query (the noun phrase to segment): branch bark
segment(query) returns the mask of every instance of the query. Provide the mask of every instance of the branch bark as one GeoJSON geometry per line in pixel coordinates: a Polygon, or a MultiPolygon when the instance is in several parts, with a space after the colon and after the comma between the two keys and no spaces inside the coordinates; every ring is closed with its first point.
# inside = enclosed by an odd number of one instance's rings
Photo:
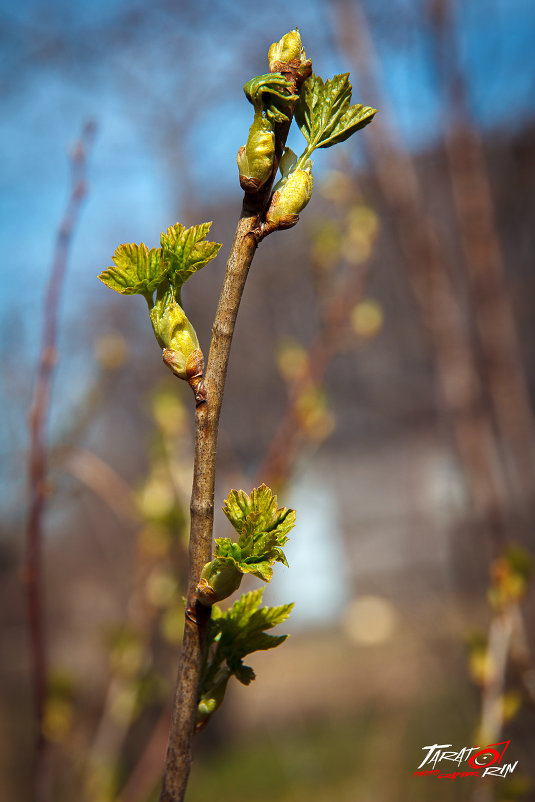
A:
{"type": "Polygon", "coordinates": [[[57,357],[56,348],[56,338],[61,291],[65,275],[72,238],[86,191],[86,155],[94,135],[94,125],[89,123],[85,126],[72,157],[71,191],[65,212],[58,231],[54,255],[45,298],[43,327],[38,369],[29,416],[30,441],[28,482],[29,508],[26,530],[26,552],[24,578],[27,600],[30,638],[31,668],[35,713],[34,787],[36,802],[45,802],[50,798],[45,756],[46,742],[43,727],[46,698],[47,668],[47,655],[44,619],[42,552],[43,515],[45,506],[46,486],[46,454],[45,429],[50,403],[50,390],[57,357]]]}
{"type": "MultiPolygon", "coordinates": [[[[242,211],[227,264],[225,277],[214,322],[210,349],[204,382],[205,400],[197,403],[195,425],[195,450],[191,507],[188,592],[186,604],[185,625],[161,794],[159,802],[183,802],[190,772],[204,644],[211,611],[197,600],[196,589],[204,565],[211,560],[217,437],[219,420],[230,351],[238,310],[248,274],[258,244],[265,234],[260,227],[270,202],[271,192],[292,120],[288,112],[288,121],[275,126],[275,156],[271,176],[259,193],[245,193],[242,211]]],[[[289,73],[296,87],[299,76],[289,73]]]]}
{"type": "Polygon", "coordinates": [[[253,233],[258,217],[242,216],[239,222],[228,263],[223,287],[213,329],[213,333],[205,380],[206,401],[197,406],[195,425],[195,451],[192,492],[189,558],[190,562],[188,590],[182,652],[170,730],[163,784],[160,798],[161,802],[181,802],[184,798],[190,770],[192,742],[195,729],[199,685],[205,636],[211,610],[197,601],[196,589],[203,566],[211,560],[217,435],[223,393],[234,326],[246,279],[257,245],[253,233]]]}

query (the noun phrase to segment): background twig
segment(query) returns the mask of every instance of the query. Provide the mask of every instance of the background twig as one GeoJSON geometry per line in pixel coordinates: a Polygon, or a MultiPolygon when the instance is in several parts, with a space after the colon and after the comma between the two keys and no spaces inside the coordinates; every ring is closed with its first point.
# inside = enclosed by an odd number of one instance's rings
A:
{"type": "Polygon", "coordinates": [[[35,799],[43,802],[49,798],[49,793],[45,760],[45,738],[43,730],[46,696],[47,672],[47,656],[44,615],[42,563],[42,542],[43,520],[46,492],[46,459],[45,428],[49,407],[51,382],[57,357],[56,342],[60,297],[68,261],[70,246],[86,189],[86,154],[94,136],[95,126],[91,123],[87,123],[75,147],[71,160],[71,191],[63,218],[58,231],[50,275],[45,298],[41,346],[36,379],[29,416],[30,443],[29,454],[29,510],[26,533],[25,581],[28,607],[33,688],[35,711],[35,799]]]}

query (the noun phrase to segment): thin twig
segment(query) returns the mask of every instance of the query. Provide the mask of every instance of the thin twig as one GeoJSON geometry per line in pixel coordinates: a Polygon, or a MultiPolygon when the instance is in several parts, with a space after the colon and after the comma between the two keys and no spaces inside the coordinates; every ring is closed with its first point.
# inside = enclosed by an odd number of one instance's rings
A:
{"type": "Polygon", "coordinates": [[[204,606],[197,600],[196,589],[202,569],[212,556],[212,540],[217,434],[232,338],[239,306],[251,263],[261,238],[260,227],[270,199],[271,190],[292,120],[290,113],[288,121],[275,125],[275,156],[271,177],[261,191],[255,194],[245,193],[242,211],[227,264],[225,277],[214,324],[204,384],[206,400],[197,404],[195,424],[195,450],[191,508],[189,558],[189,579],[184,634],[161,793],[159,802],[183,802],[190,772],[193,738],[195,729],[204,640],[210,615],[210,608],[204,606]]]}
{"type": "Polygon", "coordinates": [[[94,135],[94,124],[88,123],[84,128],[71,159],[71,190],[64,216],[59,228],[44,304],[44,314],[41,346],[37,374],[29,417],[30,442],[29,455],[29,508],[26,532],[25,582],[28,608],[33,689],[35,710],[35,764],[34,769],[35,799],[44,802],[49,798],[45,761],[46,742],[43,730],[47,677],[47,655],[44,616],[42,563],[42,538],[46,488],[46,454],[45,429],[50,403],[50,389],[57,356],[56,349],[56,339],[60,298],[73,234],[86,190],[86,154],[94,135]]]}
{"type": "Polygon", "coordinates": [[[64,459],[63,470],[75,477],[93,491],[94,494],[102,499],[122,523],[129,524],[138,524],[140,519],[133,491],[128,484],[109,464],[90,451],[80,448],[73,448],[69,450],[65,449],[62,455],[64,459]]]}
{"type": "MultiPolygon", "coordinates": [[[[515,611],[518,611],[518,605],[514,604],[493,615],[489,628],[487,651],[487,663],[490,667],[492,674],[483,684],[481,702],[481,717],[478,735],[479,742],[493,744],[499,741],[504,724],[503,705],[503,699],[506,683],[506,674],[510,657],[511,646],[515,625],[515,611]]],[[[472,802],[491,802],[494,798],[494,778],[490,777],[488,783],[478,784],[474,789],[472,802]]]]}
{"type": "Polygon", "coordinates": [[[503,727],[503,695],[505,690],[506,674],[514,625],[514,616],[510,607],[499,613],[494,615],[491,621],[489,629],[487,652],[488,663],[491,667],[492,677],[484,684],[482,696],[482,707],[480,728],[481,742],[494,743],[498,741],[503,727]]]}

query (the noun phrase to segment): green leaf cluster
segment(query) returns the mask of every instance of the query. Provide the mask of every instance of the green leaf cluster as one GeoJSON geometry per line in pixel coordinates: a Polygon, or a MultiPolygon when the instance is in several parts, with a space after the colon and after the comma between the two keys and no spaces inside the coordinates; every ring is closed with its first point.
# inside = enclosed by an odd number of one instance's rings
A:
{"type": "Polygon", "coordinates": [[[203,360],[196,332],[182,309],[181,288],[187,279],[215,258],[221,247],[219,243],[205,241],[212,224],[208,222],[188,228],[178,222],[161,233],[159,248],[148,249],[144,244],[123,244],[118,247],[113,257],[114,264],[102,272],[98,277],[107,286],[124,295],[142,294],[148,303],[151,322],[156,339],[163,352],[164,362],[176,376],[188,381],[198,401],[202,399],[202,384],[203,360]]]}
{"type": "Polygon", "coordinates": [[[176,301],[180,302],[180,290],[185,281],[194,273],[216,257],[221,245],[217,243],[204,241],[212,224],[209,222],[187,228],[178,222],[161,234],[160,243],[161,247],[148,249],[144,244],[122,244],[116,250],[113,257],[114,264],[99,274],[98,278],[110,288],[124,295],[141,294],[151,301],[154,291],[160,289],[159,298],[167,296],[170,288],[176,301]]]}
{"type": "Polygon", "coordinates": [[[293,607],[293,603],[274,607],[261,607],[263,589],[261,588],[241,596],[228,611],[224,612],[215,604],[212,608],[212,615],[208,628],[203,671],[201,681],[198,714],[199,723],[205,721],[221,704],[229,677],[234,676],[243,684],[248,685],[256,676],[251,667],[244,664],[243,660],[247,655],[257,651],[275,648],[287,639],[287,635],[272,636],[266,632],[287,619],[293,607]]]}
{"type": "Polygon", "coordinates": [[[326,148],[346,140],[354,133],[370,123],[377,110],[360,104],[350,105],[352,89],[348,73],[344,73],[324,82],[320,76],[312,75],[305,83],[295,110],[295,118],[308,143],[307,156],[316,148],[326,148]]]}
{"type": "Polygon", "coordinates": [[[264,483],[248,495],[242,490],[238,491],[232,490],[223,505],[223,511],[239,536],[238,542],[234,542],[229,538],[220,538],[215,541],[214,562],[218,562],[220,567],[231,564],[241,573],[249,573],[267,582],[272,578],[274,562],[288,564],[282,548],[288,540],[288,534],[295,525],[295,511],[287,508],[277,508],[277,498],[264,483]]]}
{"type": "Polygon", "coordinates": [[[283,549],[288,539],[288,534],[295,524],[295,510],[277,507],[277,498],[265,484],[251,491],[250,496],[243,491],[232,490],[222,506],[226,516],[239,535],[237,542],[227,538],[219,538],[215,540],[214,558],[204,566],[197,589],[198,599],[208,606],[229,596],[237,590],[244,574],[250,574],[267,582],[271,580],[274,562],[279,562],[288,565],[283,549]]]}
{"type": "MultiPolygon", "coordinates": [[[[299,33],[296,29],[270,48],[269,58],[272,69],[281,69],[278,58],[282,54],[300,57],[300,65],[291,104],[286,107],[292,112],[307,142],[306,148],[298,159],[291,154],[292,158],[281,159],[280,166],[282,178],[274,188],[262,228],[264,236],[274,230],[288,228],[296,224],[300,213],[310,199],[313,188],[310,156],[317,148],[326,148],[345,141],[354,133],[370,123],[377,110],[360,104],[351,104],[352,89],[348,73],[337,75],[325,82],[319,75],[311,74],[311,64],[303,50],[299,33]]],[[[248,83],[245,88],[248,99],[258,107],[259,98],[265,106],[266,102],[275,103],[275,109],[280,109],[281,99],[280,94],[288,90],[268,82],[269,76],[259,76],[248,83]]],[[[240,180],[243,188],[250,189],[244,180],[243,170],[240,165],[240,180]]]]}

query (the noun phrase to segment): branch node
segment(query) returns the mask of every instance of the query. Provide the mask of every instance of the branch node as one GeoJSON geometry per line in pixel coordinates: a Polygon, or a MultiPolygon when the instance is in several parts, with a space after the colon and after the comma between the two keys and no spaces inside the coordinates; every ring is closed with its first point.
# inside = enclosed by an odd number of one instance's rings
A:
{"type": "Polygon", "coordinates": [[[186,380],[193,391],[197,406],[205,402],[207,397],[204,381],[204,359],[201,349],[196,349],[189,356],[185,367],[186,380]]]}

